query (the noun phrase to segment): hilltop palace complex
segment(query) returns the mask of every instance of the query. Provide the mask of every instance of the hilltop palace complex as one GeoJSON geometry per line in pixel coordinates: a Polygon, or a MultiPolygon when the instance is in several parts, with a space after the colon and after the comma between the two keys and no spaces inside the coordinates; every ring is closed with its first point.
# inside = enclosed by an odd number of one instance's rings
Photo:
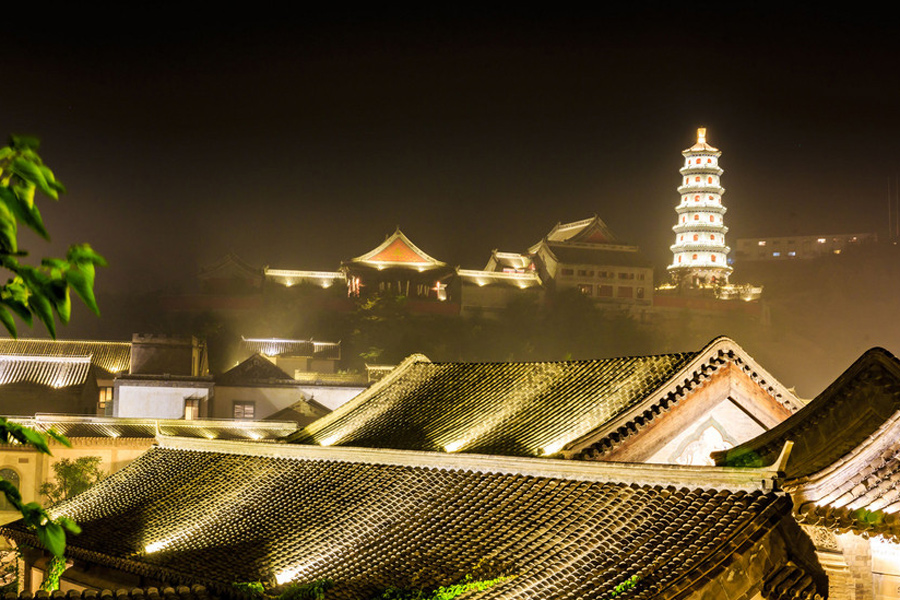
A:
{"type": "Polygon", "coordinates": [[[169,299],[169,308],[181,311],[255,309],[247,297],[280,288],[318,289],[332,309],[351,310],[355,300],[386,293],[405,296],[410,312],[449,315],[491,314],[504,309],[514,299],[524,297],[543,299],[547,292],[574,290],[592,299],[598,306],[638,313],[654,308],[701,308],[752,311],[753,305],[719,301],[732,300],[754,301],[759,298],[763,288],[730,283],[729,248],[726,244],[725,207],[722,202],[720,151],[706,142],[706,129],[700,128],[696,144],[682,152],[685,163],[681,169],[680,202],[676,207],[675,243],[671,247],[674,262],[668,267],[671,281],[655,287],[653,267],[636,246],[622,242],[598,216],[568,223],[558,223],[541,239],[522,252],[493,251],[483,269],[464,269],[431,257],[398,228],[378,246],[354,258],[344,260],[336,271],[254,268],[231,254],[200,272],[203,295],[169,299]],[[242,291],[239,299],[228,293],[229,288],[242,291]]]}

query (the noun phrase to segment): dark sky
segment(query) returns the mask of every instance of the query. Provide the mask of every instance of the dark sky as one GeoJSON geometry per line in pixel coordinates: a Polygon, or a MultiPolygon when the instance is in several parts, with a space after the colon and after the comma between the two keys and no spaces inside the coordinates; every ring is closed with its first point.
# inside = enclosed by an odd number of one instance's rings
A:
{"type": "Polygon", "coordinates": [[[55,243],[49,248],[29,241],[33,253],[59,252],[72,242],[89,241],[111,261],[97,286],[107,289],[156,287],[190,280],[198,267],[232,250],[253,264],[284,268],[328,269],[375,246],[398,225],[428,254],[467,268],[482,268],[492,248],[524,250],[558,222],[600,215],[622,239],[636,243],[661,267],[669,261],[682,150],[692,144],[697,126],[707,126],[710,143],[722,149],[729,239],[759,235],[885,231],[887,182],[900,163],[900,78],[895,22],[864,10],[729,8],[707,3],[683,11],[640,2],[607,14],[424,12],[414,13],[306,13],[300,18],[248,6],[236,14],[204,13],[187,4],[161,6],[116,25],[108,14],[78,12],[26,19],[6,37],[0,112],[5,132],[39,134],[44,158],[71,190],[59,204],[42,208],[55,243]]]}

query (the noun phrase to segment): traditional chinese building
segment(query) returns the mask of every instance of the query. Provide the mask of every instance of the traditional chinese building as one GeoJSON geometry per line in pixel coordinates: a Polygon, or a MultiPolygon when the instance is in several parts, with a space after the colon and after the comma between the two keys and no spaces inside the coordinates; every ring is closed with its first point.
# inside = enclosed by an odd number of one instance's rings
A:
{"type": "Polygon", "coordinates": [[[387,293],[405,297],[418,308],[422,310],[422,303],[442,303],[452,299],[448,285],[455,275],[455,269],[425,253],[409,240],[398,227],[394,233],[386,238],[379,246],[362,255],[342,263],[341,268],[347,282],[348,294],[352,297],[365,297],[380,293],[387,293]]]}
{"type": "Polygon", "coordinates": [[[557,290],[576,289],[581,293],[601,303],[611,303],[623,305],[651,305],[653,297],[653,267],[641,254],[637,246],[625,244],[618,240],[603,221],[595,215],[590,218],[566,224],[559,223],[540,241],[528,249],[528,254],[534,261],[543,280],[557,290]]]}

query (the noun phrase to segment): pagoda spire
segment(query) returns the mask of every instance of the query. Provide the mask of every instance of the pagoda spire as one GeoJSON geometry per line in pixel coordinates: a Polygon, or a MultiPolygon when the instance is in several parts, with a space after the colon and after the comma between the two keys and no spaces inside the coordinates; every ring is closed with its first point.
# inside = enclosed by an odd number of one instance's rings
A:
{"type": "Polygon", "coordinates": [[[730,250],[725,243],[725,235],[729,229],[724,225],[725,206],[721,202],[725,191],[720,180],[723,170],[717,165],[721,152],[707,143],[706,128],[698,128],[696,144],[682,152],[685,162],[680,171],[683,180],[678,188],[681,200],[675,209],[679,219],[673,229],[675,233],[675,242],[670,248],[673,253],[673,262],[668,268],[675,284],[681,289],[703,289],[727,284],[732,269],[727,263],[727,256],[730,250]]]}

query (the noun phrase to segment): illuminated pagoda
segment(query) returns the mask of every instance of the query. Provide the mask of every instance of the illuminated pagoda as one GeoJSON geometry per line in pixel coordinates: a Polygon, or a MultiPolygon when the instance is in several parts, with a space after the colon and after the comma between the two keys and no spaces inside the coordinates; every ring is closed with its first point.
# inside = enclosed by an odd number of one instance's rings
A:
{"type": "Polygon", "coordinates": [[[706,128],[698,128],[697,133],[697,143],[682,152],[686,162],[681,169],[682,183],[679,187],[680,202],[675,208],[679,220],[673,228],[676,235],[675,242],[670,248],[673,253],[673,262],[668,268],[672,278],[672,284],[661,288],[676,288],[681,291],[712,291],[717,298],[752,300],[761,296],[761,288],[748,285],[734,286],[728,281],[733,269],[727,264],[727,256],[730,250],[725,241],[725,235],[728,230],[724,223],[724,216],[727,210],[721,201],[725,191],[721,184],[723,169],[718,165],[721,151],[706,142],[706,128]]]}
{"type": "Polygon", "coordinates": [[[727,284],[732,268],[727,265],[727,255],[730,249],[725,245],[725,235],[729,229],[724,225],[725,208],[722,203],[723,188],[720,179],[723,172],[718,163],[721,152],[706,142],[706,128],[699,128],[696,144],[682,152],[686,163],[680,170],[683,179],[678,191],[682,199],[676,208],[678,223],[672,228],[676,235],[675,243],[671,247],[673,254],[673,262],[668,268],[678,287],[699,288],[727,284]]]}

